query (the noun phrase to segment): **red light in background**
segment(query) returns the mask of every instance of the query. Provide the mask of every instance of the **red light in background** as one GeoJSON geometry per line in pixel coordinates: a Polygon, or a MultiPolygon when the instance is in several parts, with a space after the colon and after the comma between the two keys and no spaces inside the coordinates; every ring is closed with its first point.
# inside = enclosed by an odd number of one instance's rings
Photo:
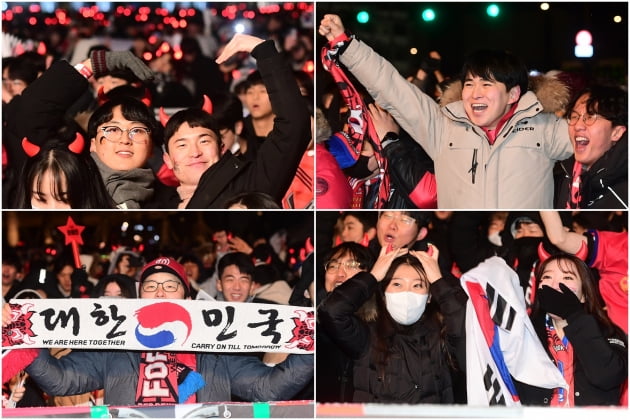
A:
{"type": "Polygon", "coordinates": [[[34,13],[38,13],[42,10],[41,9],[40,5],[36,4],[31,4],[29,7],[29,12],[34,13]]]}
{"type": "Polygon", "coordinates": [[[153,54],[150,52],[144,52],[143,55],[143,59],[147,61],[149,61],[153,58],[153,54]]]}
{"type": "Polygon", "coordinates": [[[174,54],[174,58],[175,60],[179,60],[182,59],[183,55],[182,51],[180,50],[176,50],[174,54]]]}
{"type": "Polygon", "coordinates": [[[37,48],[37,53],[41,55],[46,55],[47,50],[46,46],[44,42],[40,42],[37,48]]]}
{"type": "Polygon", "coordinates": [[[313,73],[314,71],[314,62],[309,60],[309,61],[306,62],[303,67],[303,71],[307,72],[308,73],[313,73]]]}
{"type": "Polygon", "coordinates": [[[33,26],[37,24],[37,18],[33,17],[31,17],[28,19],[28,23],[33,26]]]}

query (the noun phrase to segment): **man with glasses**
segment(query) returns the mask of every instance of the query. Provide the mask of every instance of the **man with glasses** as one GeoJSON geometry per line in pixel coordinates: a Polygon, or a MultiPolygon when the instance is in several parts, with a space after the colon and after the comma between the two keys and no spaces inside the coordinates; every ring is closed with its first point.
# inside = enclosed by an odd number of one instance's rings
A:
{"type": "Polygon", "coordinates": [[[626,209],[628,205],[628,194],[627,101],[627,92],[618,87],[600,86],[593,86],[583,90],[569,106],[567,117],[569,128],[568,132],[574,149],[574,155],[559,165],[562,169],[561,176],[557,184],[556,199],[556,208],[591,209],[626,209]]]}
{"type": "Polygon", "coordinates": [[[152,169],[148,167],[147,163],[152,153],[154,144],[161,143],[160,128],[152,110],[139,100],[129,97],[122,96],[111,100],[102,105],[94,112],[88,124],[88,136],[90,140],[90,148],[91,156],[96,163],[108,191],[119,208],[139,208],[152,197],[155,177],[152,169]]]}
{"type": "MultiPolygon", "coordinates": [[[[243,401],[268,401],[289,400],[313,377],[313,355],[292,354],[283,362],[274,367],[265,366],[256,355],[217,353],[133,352],[90,350],[76,350],[59,359],[54,359],[46,349],[36,350],[27,349],[26,352],[37,352],[37,356],[26,369],[43,390],[51,395],[72,395],[105,388],[104,404],[119,406],[228,401],[235,395],[243,401]]],[[[190,300],[191,289],[183,266],[170,257],[161,257],[147,263],[140,276],[140,299],[171,299],[190,300]]],[[[7,303],[3,309],[3,325],[10,311],[7,303]]]]}
{"type": "MultiPolygon", "coordinates": [[[[140,59],[128,51],[94,51],[89,58],[73,66],[63,59],[55,62],[35,80],[3,110],[3,141],[8,157],[8,163],[3,180],[3,199],[5,203],[11,199],[19,182],[19,172],[30,157],[22,146],[23,137],[41,148],[55,139],[67,128],[74,129],[66,126],[65,114],[89,87],[88,81],[115,70],[128,69],[141,81],[149,80],[154,74],[140,59]]],[[[155,133],[154,127],[159,128],[153,112],[141,103],[136,108],[141,111],[131,113],[126,105],[120,103],[119,113],[114,112],[110,101],[97,110],[90,121],[94,123],[88,127],[88,135],[91,142],[90,149],[109,193],[120,208],[139,208],[141,203],[153,194],[151,188],[154,178],[151,169],[145,167],[153,145],[150,133],[155,133]],[[112,130],[103,131],[104,126],[114,126],[126,131],[133,128],[146,129],[149,137],[135,130],[130,136],[128,131],[119,137],[112,130]]],[[[74,134],[66,137],[74,139],[74,134]]],[[[80,153],[83,149],[72,152],[80,153]]]]}
{"type": "MultiPolygon", "coordinates": [[[[555,163],[570,156],[571,148],[566,121],[545,109],[534,92],[528,90],[528,70],[513,54],[502,51],[479,51],[469,56],[464,63],[460,78],[461,94],[458,100],[442,106],[405,79],[394,66],[364,43],[353,37],[348,36],[339,16],[327,13],[321,21],[318,32],[327,38],[332,49],[339,53],[336,59],[350,71],[368,91],[379,106],[388,111],[406,132],[423,147],[434,162],[437,186],[438,207],[447,209],[466,208],[551,208],[553,204],[553,167],[555,163]]],[[[565,88],[548,94],[563,96],[569,95],[565,88]]],[[[388,140],[395,141],[395,136],[388,136],[388,140]]]]}

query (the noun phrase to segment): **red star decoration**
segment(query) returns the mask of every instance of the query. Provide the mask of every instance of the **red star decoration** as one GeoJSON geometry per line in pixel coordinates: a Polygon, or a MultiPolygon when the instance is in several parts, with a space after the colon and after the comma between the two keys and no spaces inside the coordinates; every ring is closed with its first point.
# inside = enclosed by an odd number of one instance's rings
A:
{"type": "Polygon", "coordinates": [[[69,215],[66,225],[60,226],[58,228],[65,236],[65,245],[73,244],[82,245],[83,243],[81,236],[82,231],[85,229],[85,226],[76,225],[72,218],[69,215]]]}

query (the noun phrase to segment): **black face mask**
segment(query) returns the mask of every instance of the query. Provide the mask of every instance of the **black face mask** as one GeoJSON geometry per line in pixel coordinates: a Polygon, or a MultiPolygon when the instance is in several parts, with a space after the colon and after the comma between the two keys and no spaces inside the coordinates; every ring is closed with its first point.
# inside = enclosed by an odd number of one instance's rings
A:
{"type": "Polygon", "coordinates": [[[369,157],[367,156],[361,155],[357,161],[353,166],[344,169],[344,173],[349,176],[355,178],[360,179],[365,178],[371,175],[372,171],[369,170],[368,165],[369,157]]]}
{"type": "Polygon", "coordinates": [[[523,238],[515,239],[512,246],[513,249],[512,254],[519,260],[519,268],[526,267],[530,270],[532,265],[538,258],[538,244],[542,241],[543,237],[525,237],[523,238]]]}

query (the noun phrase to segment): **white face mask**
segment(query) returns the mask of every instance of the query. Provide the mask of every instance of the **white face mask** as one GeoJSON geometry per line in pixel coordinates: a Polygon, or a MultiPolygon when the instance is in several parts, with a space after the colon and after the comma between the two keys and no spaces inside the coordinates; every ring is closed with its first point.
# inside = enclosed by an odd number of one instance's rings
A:
{"type": "Polygon", "coordinates": [[[430,294],[420,294],[412,292],[401,292],[391,293],[385,292],[386,304],[386,308],[394,320],[398,323],[404,325],[410,325],[418,321],[424,312],[429,295],[430,294]]]}
{"type": "Polygon", "coordinates": [[[493,244],[497,246],[502,246],[502,239],[500,233],[501,232],[495,232],[489,235],[488,236],[488,240],[493,244]]]}

